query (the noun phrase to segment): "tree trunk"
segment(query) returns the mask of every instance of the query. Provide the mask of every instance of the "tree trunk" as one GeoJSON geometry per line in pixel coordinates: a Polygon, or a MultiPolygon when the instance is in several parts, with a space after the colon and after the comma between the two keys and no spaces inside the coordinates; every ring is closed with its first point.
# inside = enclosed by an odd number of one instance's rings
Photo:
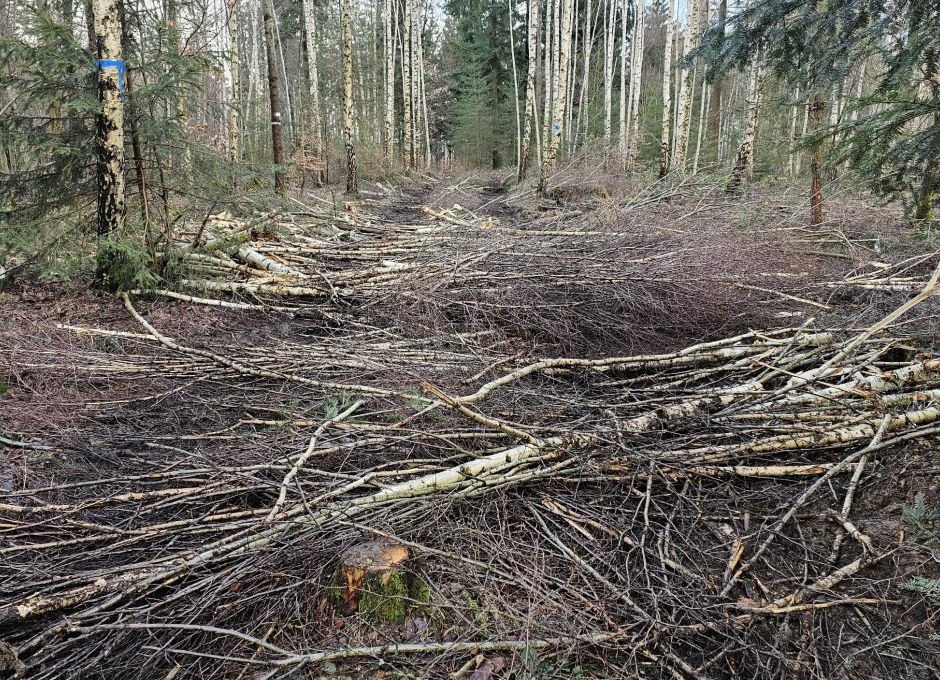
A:
{"type": "MultiPolygon", "coordinates": [[[[234,164],[240,160],[240,108],[241,104],[240,77],[240,60],[238,39],[239,29],[237,0],[227,0],[227,26],[230,42],[229,63],[231,74],[231,86],[229,108],[229,129],[228,141],[229,159],[234,164]]],[[[233,182],[237,183],[237,173],[233,182]]]]}
{"type": "MultiPolygon", "coordinates": [[[[695,70],[685,64],[679,74],[679,91],[676,116],[676,136],[674,142],[673,167],[681,173],[685,171],[688,143],[690,133],[695,79],[695,70]]],[[[700,0],[686,0],[686,23],[684,31],[682,56],[684,61],[698,44],[699,40],[700,16],[700,0]]]]}
{"type": "Polygon", "coordinates": [[[526,88],[526,98],[522,141],[517,174],[519,183],[523,181],[527,175],[531,144],[533,114],[537,105],[535,95],[537,67],[538,37],[539,22],[540,0],[528,0],[528,64],[526,88]]]}
{"type": "Polygon", "coordinates": [[[319,97],[319,79],[317,53],[315,7],[312,0],[303,0],[302,4],[304,33],[305,37],[307,69],[308,100],[305,108],[308,113],[309,129],[305,130],[306,137],[304,146],[309,148],[314,167],[317,186],[322,185],[322,173],[321,169],[322,161],[322,121],[319,97]]]}
{"type": "MultiPolygon", "coordinates": [[[[823,220],[822,210],[823,206],[822,183],[821,171],[822,167],[822,145],[819,139],[814,139],[814,144],[812,152],[810,165],[811,179],[811,194],[810,199],[811,219],[810,223],[814,226],[820,225],[823,220]]],[[[821,95],[816,91],[813,97],[809,111],[810,124],[815,138],[821,125],[824,105],[821,95]]]]}
{"type": "MultiPolygon", "coordinates": [[[[716,76],[711,88],[710,101],[710,106],[712,113],[709,119],[709,133],[713,139],[715,152],[715,161],[719,160],[719,147],[721,135],[721,119],[723,108],[723,96],[722,81],[720,76],[716,76]]],[[[727,18],[727,0],[720,0],[718,4],[717,15],[717,21],[719,25],[723,25],[727,18]]]]}
{"type": "Polygon", "coordinates": [[[412,71],[412,52],[411,48],[412,38],[412,0],[404,0],[404,25],[403,48],[402,76],[403,112],[404,146],[404,164],[406,170],[412,169],[414,165],[413,112],[412,106],[413,100],[412,71]]]}
{"type": "Polygon", "coordinates": [[[635,19],[630,84],[630,133],[627,163],[627,170],[635,169],[639,148],[639,105],[644,55],[645,11],[645,0],[636,0],[636,15],[635,19]]]}
{"type": "Polygon", "coordinates": [[[621,18],[620,72],[620,83],[618,121],[618,148],[620,165],[621,169],[625,168],[627,156],[627,66],[628,44],[632,45],[632,41],[628,41],[627,27],[628,23],[628,2],[624,0],[621,18]]]}
{"type": "Polygon", "coordinates": [[[515,47],[514,44],[514,0],[508,0],[508,21],[511,59],[513,79],[513,88],[515,111],[515,131],[514,135],[516,144],[516,160],[517,172],[521,162],[520,116],[518,80],[515,47]]]}
{"type": "Polygon", "coordinates": [[[587,138],[587,127],[589,123],[589,99],[588,94],[589,88],[591,55],[594,40],[592,10],[592,0],[587,0],[587,7],[585,21],[585,33],[583,49],[584,53],[583,60],[582,82],[580,94],[576,130],[576,135],[581,135],[582,119],[586,120],[584,137],[587,138]]]}
{"type": "Polygon", "coordinates": [[[98,192],[97,221],[97,234],[103,236],[123,230],[126,210],[125,197],[123,116],[124,112],[123,91],[126,74],[122,57],[120,20],[117,0],[91,0],[95,31],[98,97],[101,108],[96,124],[98,192]]]}
{"type": "Polygon", "coordinates": [[[344,93],[343,118],[344,126],[344,141],[346,153],[346,163],[347,169],[346,194],[354,195],[358,193],[358,176],[355,153],[352,136],[353,122],[353,79],[351,0],[343,0],[342,18],[343,30],[343,71],[344,93]]]}
{"type": "Polygon", "coordinates": [[[554,60],[554,43],[557,39],[553,26],[553,16],[557,9],[557,0],[546,0],[546,13],[544,27],[544,43],[543,62],[544,70],[543,93],[543,111],[542,124],[544,128],[543,141],[541,147],[541,159],[540,163],[544,163],[544,158],[547,154],[547,149],[550,142],[550,122],[552,118],[551,108],[552,104],[552,93],[554,86],[554,74],[552,69],[554,60]]]}
{"type": "Polygon", "coordinates": [[[285,195],[286,187],[284,171],[284,156],[282,134],[282,115],[280,104],[280,87],[274,40],[273,15],[273,0],[262,0],[262,6],[269,95],[271,111],[271,126],[275,192],[279,195],[285,195]]]}
{"type": "Polygon", "coordinates": [[[749,70],[748,97],[747,101],[748,105],[746,125],[742,140],[735,163],[728,181],[726,189],[728,193],[735,193],[740,187],[742,181],[745,177],[750,181],[753,177],[753,164],[754,148],[759,117],[759,99],[763,68],[761,57],[759,53],[754,59],[749,70]]]}
{"type": "Polygon", "coordinates": [[[556,8],[562,15],[561,21],[558,70],[556,75],[557,85],[554,89],[553,96],[553,118],[550,142],[542,164],[539,186],[539,192],[544,196],[547,192],[548,177],[555,165],[562,135],[562,126],[564,119],[564,104],[566,100],[567,86],[568,63],[570,58],[571,40],[571,28],[573,9],[573,0],[563,0],[560,7],[556,8]]]}
{"type": "Polygon", "coordinates": [[[612,96],[614,61],[616,14],[616,8],[617,0],[608,0],[609,8],[607,15],[608,19],[606,26],[605,45],[604,90],[604,137],[606,145],[610,148],[612,135],[612,96]]]}
{"type": "Polygon", "coordinates": [[[395,65],[395,53],[393,41],[392,23],[393,21],[392,0],[384,0],[384,68],[385,82],[384,141],[384,161],[387,167],[391,167],[394,154],[394,105],[395,65]]]}
{"type": "MultiPolygon", "coordinates": [[[[139,130],[139,110],[133,94],[133,82],[131,69],[126,67],[124,86],[127,97],[128,121],[131,134],[131,141],[136,182],[140,201],[141,218],[145,227],[145,232],[148,236],[147,240],[150,247],[149,230],[150,220],[148,200],[143,164],[143,156],[139,130]]],[[[127,26],[123,12],[121,12],[122,49],[126,51],[130,43],[127,26]]],[[[156,253],[154,248],[149,252],[152,256],[156,253]]]]}
{"type": "Polygon", "coordinates": [[[663,72],[663,109],[661,138],[660,161],[659,177],[663,178],[668,174],[670,167],[670,139],[671,117],[671,95],[672,91],[671,84],[674,19],[678,5],[678,0],[675,0],[670,16],[666,21],[663,72]]]}

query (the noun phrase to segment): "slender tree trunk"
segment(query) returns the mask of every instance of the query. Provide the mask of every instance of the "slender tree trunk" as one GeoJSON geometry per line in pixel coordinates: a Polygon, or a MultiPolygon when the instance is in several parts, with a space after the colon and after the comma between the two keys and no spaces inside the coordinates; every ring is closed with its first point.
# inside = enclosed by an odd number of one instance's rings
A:
{"type": "Polygon", "coordinates": [[[384,0],[384,51],[385,99],[384,122],[385,134],[384,143],[384,160],[387,167],[391,167],[394,155],[394,100],[395,70],[395,55],[392,28],[393,17],[392,6],[392,0],[384,0]]]}
{"type": "MultiPolygon", "coordinates": [[[[679,91],[676,115],[677,119],[676,126],[677,130],[674,147],[673,166],[678,172],[684,172],[686,163],[688,143],[690,133],[695,79],[695,70],[686,64],[679,73],[679,91]]],[[[684,61],[691,52],[698,45],[700,29],[700,0],[687,0],[686,17],[686,23],[683,38],[683,45],[682,56],[684,61]]]]}
{"type": "Polygon", "coordinates": [[[508,0],[508,21],[510,45],[510,50],[513,78],[513,88],[515,111],[515,130],[514,134],[516,145],[516,161],[517,173],[521,162],[520,113],[518,80],[515,47],[514,44],[514,0],[508,0]]]}
{"type": "MultiPolygon", "coordinates": [[[[580,93],[577,120],[575,133],[577,137],[581,135],[582,123],[582,119],[589,121],[589,107],[587,94],[589,90],[590,66],[590,61],[594,38],[593,29],[592,6],[592,0],[587,0],[585,20],[583,48],[583,62],[582,81],[580,93]]],[[[584,136],[586,138],[586,129],[584,136]]]]}
{"type": "Polygon", "coordinates": [[[663,70],[663,110],[661,140],[659,177],[663,178],[668,174],[670,167],[670,140],[671,118],[671,97],[672,89],[671,84],[674,17],[678,6],[678,0],[676,0],[665,27],[665,40],[663,70]]]}
{"type": "Polygon", "coordinates": [[[552,123],[550,144],[542,164],[539,186],[539,193],[543,195],[547,193],[548,176],[554,168],[562,136],[562,126],[564,119],[564,104],[566,100],[567,86],[568,63],[570,58],[571,40],[571,28],[573,9],[573,0],[564,0],[557,9],[562,14],[560,34],[560,51],[557,75],[557,85],[553,93],[554,101],[552,109],[554,117],[552,123]]]}
{"type": "Polygon", "coordinates": [[[753,177],[753,164],[754,148],[759,118],[759,101],[760,89],[763,78],[763,68],[761,55],[757,54],[749,69],[748,105],[746,125],[743,137],[736,160],[727,184],[727,193],[734,193],[739,189],[743,179],[746,178],[750,181],[753,177]]]}
{"type": "Polygon", "coordinates": [[[612,93],[613,81],[616,16],[617,0],[609,0],[608,20],[606,25],[605,46],[604,91],[604,137],[606,145],[610,148],[612,137],[612,93]]]}
{"type": "Polygon", "coordinates": [[[519,183],[524,180],[527,173],[530,153],[533,116],[537,108],[535,87],[536,83],[538,42],[540,0],[528,0],[528,44],[528,61],[526,87],[526,98],[522,141],[517,172],[519,183]]]}
{"type": "Polygon", "coordinates": [[[711,94],[711,90],[706,88],[706,83],[703,76],[700,99],[700,107],[698,121],[695,152],[693,162],[692,174],[696,175],[699,167],[700,156],[706,122],[708,117],[711,94]]]}
{"type": "MultiPolygon", "coordinates": [[[[797,143],[797,120],[799,111],[799,107],[795,102],[791,108],[791,113],[789,133],[788,158],[787,169],[788,177],[793,178],[796,174],[797,169],[796,162],[796,156],[795,147],[797,143]]],[[[800,96],[800,89],[797,88],[795,97],[798,102],[800,96]]]]}
{"type": "MultiPolygon", "coordinates": [[[[710,98],[710,106],[712,114],[709,120],[709,133],[714,144],[715,160],[719,161],[719,148],[721,136],[721,119],[723,108],[723,95],[722,80],[720,76],[716,76],[712,84],[710,98]]],[[[719,0],[717,11],[717,21],[719,25],[723,25],[727,18],[727,0],[719,0]]]]}
{"type": "Polygon", "coordinates": [[[343,0],[342,18],[343,32],[343,76],[344,88],[343,113],[344,141],[346,152],[347,177],[346,182],[346,193],[351,195],[358,194],[358,174],[356,164],[356,159],[352,136],[353,124],[353,76],[351,0],[343,0]]]}
{"type": "Polygon", "coordinates": [[[541,146],[541,157],[540,164],[544,162],[550,138],[550,122],[552,118],[552,92],[554,84],[554,74],[552,69],[554,58],[554,41],[558,39],[553,28],[553,17],[556,11],[557,0],[546,0],[546,13],[544,25],[544,41],[543,64],[544,69],[543,92],[543,110],[542,123],[544,127],[543,142],[541,146]]]}
{"type": "MultiPolygon", "coordinates": [[[[811,225],[815,226],[822,224],[823,219],[822,168],[822,146],[821,141],[815,138],[821,126],[824,104],[818,89],[813,96],[809,111],[810,124],[814,135],[814,144],[810,161],[811,189],[810,201],[811,225]]],[[[814,86],[817,84],[814,78],[814,86]]]]}
{"type": "MultiPolygon", "coordinates": [[[[133,94],[134,88],[131,68],[125,67],[126,76],[123,84],[126,92],[128,120],[131,136],[131,142],[135,172],[135,178],[141,205],[140,207],[142,220],[145,227],[145,233],[149,234],[150,221],[148,200],[143,163],[143,157],[139,131],[139,113],[136,101],[133,94]]],[[[125,15],[121,12],[122,49],[126,52],[130,43],[128,30],[125,15]]]]}
{"type": "MultiPolygon", "coordinates": [[[[234,164],[240,160],[240,114],[241,98],[239,48],[238,39],[239,34],[238,7],[237,0],[227,0],[227,28],[230,40],[229,63],[231,74],[231,86],[229,108],[228,148],[230,161],[234,164]]],[[[233,180],[237,186],[237,173],[233,180]]]]}
{"type": "Polygon", "coordinates": [[[117,0],[91,0],[95,32],[95,52],[97,56],[97,81],[98,97],[101,108],[96,124],[98,193],[97,222],[97,234],[103,236],[123,230],[126,210],[125,197],[123,116],[124,112],[123,92],[125,73],[121,44],[121,26],[117,0]]]}
{"type": "Polygon", "coordinates": [[[262,0],[262,8],[269,94],[271,114],[272,151],[274,170],[274,182],[275,192],[280,195],[285,195],[286,187],[284,171],[284,155],[282,133],[282,115],[280,103],[280,87],[274,40],[273,15],[273,0],[262,0]]]}
{"type": "MultiPolygon", "coordinates": [[[[192,156],[189,138],[189,108],[185,88],[181,88],[176,103],[176,111],[168,111],[169,117],[178,116],[183,137],[183,147],[181,153],[181,171],[180,178],[183,183],[187,183],[192,164],[192,156]]],[[[182,37],[179,22],[179,9],[178,0],[166,0],[165,11],[165,19],[168,30],[168,37],[173,50],[176,55],[182,55],[182,37]]]]}
{"type": "Polygon", "coordinates": [[[402,73],[404,148],[404,157],[405,169],[410,171],[414,166],[414,140],[413,109],[412,39],[413,13],[412,0],[404,0],[404,24],[402,73]]]}
{"type": "Polygon", "coordinates": [[[632,59],[630,85],[630,110],[629,114],[631,123],[627,163],[627,170],[635,169],[639,148],[639,105],[644,57],[645,9],[645,0],[636,0],[636,15],[634,27],[634,45],[632,59]]]}
{"type": "Polygon", "coordinates": [[[628,1],[624,0],[622,9],[621,22],[620,67],[620,82],[618,120],[618,147],[621,170],[626,167],[627,157],[627,67],[628,43],[632,48],[632,41],[628,41],[628,1]]]}
{"type": "Polygon", "coordinates": [[[309,127],[306,131],[305,147],[309,147],[312,159],[316,169],[315,174],[317,185],[321,185],[323,180],[320,168],[322,161],[322,120],[319,96],[319,78],[317,54],[318,48],[317,44],[315,7],[312,0],[303,0],[302,6],[304,31],[306,48],[308,99],[307,104],[304,108],[308,111],[309,116],[308,121],[309,127]]]}

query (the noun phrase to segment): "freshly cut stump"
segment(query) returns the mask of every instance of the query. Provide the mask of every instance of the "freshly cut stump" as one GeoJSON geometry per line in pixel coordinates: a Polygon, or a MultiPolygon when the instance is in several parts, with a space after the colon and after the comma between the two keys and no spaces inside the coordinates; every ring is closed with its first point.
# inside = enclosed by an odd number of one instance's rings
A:
{"type": "Polygon", "coordinates": [[[340,557],[330,598],[334,604],[346,614],[358,613],[371,621],[398,624],[403,623],[410,609],[426,609],[430,599],[428,584],[405,564],[412,558],[407,546],[390,540],[377,540],[356,545],[346,550],[340,557]]]}

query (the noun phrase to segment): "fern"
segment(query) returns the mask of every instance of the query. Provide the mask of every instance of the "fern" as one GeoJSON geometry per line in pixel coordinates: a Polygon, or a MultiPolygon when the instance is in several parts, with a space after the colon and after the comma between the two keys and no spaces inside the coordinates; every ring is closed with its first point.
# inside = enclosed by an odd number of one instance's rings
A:
{"type": "Polygon", "coordinates": [[[927,601],[934,605],[940,606],[940,579],[934,579],[917,575],[899,585],[902,589],[916,592],[925,597],[927,601]]]}

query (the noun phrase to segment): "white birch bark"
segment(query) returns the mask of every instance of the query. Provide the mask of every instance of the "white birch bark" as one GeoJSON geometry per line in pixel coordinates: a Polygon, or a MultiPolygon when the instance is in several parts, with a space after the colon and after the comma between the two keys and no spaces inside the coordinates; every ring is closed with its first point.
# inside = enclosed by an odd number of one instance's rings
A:
{"type": "Polygon", "coordinates": [[[228,142],[229,159],[233,163],[237,163],[240,158],[240,117],[241,95],[240,70],[238,6],[237,0],[227,0],[227,30],[229,37],[229,63],[231,82],[229,109],[228,142]]]}
{"type": "Polygon", "coordinates": [[[664,177],[670,170],[670,133],[671,127],[672,59],[674,19],[678,5],[678,0],[676,0],[671,10],[671,15],[666,22],[665,31],[663,73],[663,108],[660,151],[660,165],[659,176],[664,177]]]}
{"type": "Polygon", "coordinates": [[[618,148],[620,164],[622,168],[626,166],[627,146],[627,118],[626,114],[627,104],[627,72],[628,38],[627,26],[628,22],[628,0],[623,0],[621,23],[619,102],[618,113],[618,148]]]}
{"type": "Polygon", "coordinates": [[[738,189],[744,178],[751,180],[753,176],[754,152],[754,147],[759,119],[759,110],[760,88],[763,77],[763,65],[761,57],[757,55],[749,68],[747,104],[748,104],[746,124],[742,140],[734,167],[728,182],[727,190],[730,194],[738,189]]]}
{"type": "Polygon", "coordinates": [[[566,100],[568,65],[571,47],[571,27],[573,11],[573,0],[564,0],[558,8],[562,16],[561,21],[557,86],[554,91],[553,116],[550,141],[547,151],[542,163],[539,190],[544,195],[547,189],[548,176],[554,168],[562,136],[562,126],[564,119],[564,104],[566,100]]]}
{"type": "Polygon", "coordinates": [[[627,170],[635,167],[639,149],[639,104],[644,56],[645,14],[645,0],[636,0],[636,17],[634,28],[630,84],[630,102],[629,115],[630,127],[627,158],[627,170]]]}
{"type": "Polygon", "coordinates": [[[392,25],[394,20],[392,6],[392,0],[383,0],[384,20],[384,88],[385,96],[384,119],[384,163],[390,168],[394,155],[394,96],[395,74],[395,53],[393,40],[392,25]]]}
{"type": "Polygon", "coordinates": [[[344,85],[343,112],[344,143],[346,152],[347,173],[346,194],[358,194],[358,176],[352,135],[353,123],[353,74],[351,0],[343,0],[342,24],[343,36],[343,81],[344,85]]]}
{"type": "Polygon", "coordinates": [[[522,142],[517,171],[518,182],[524,181],[528,168],[531,144],[533,118],[537,106],[535,85],[536,87],[537,62],[540,0],[528,0],[528,32],[527,37],[528,59],[525,109],[522,142]]]}
{"type": "MultiPolygon", "coordinates": [[[[673,159],[673,167],[680,172],[684,172],[686,163],[688,143],[690,132],[692,108],[694,93],[695,71],[686,65],[679,74],[679,91],[676,115],[676,134],[673,159]]],[[[684,61],[694,48],[698,46],[700,31],[700,0],[687,0],[686,17],[685,27],[683,33],[683,45],[682,56],[684,61]]]]}
{"type": "Polygon", "coordinates": [[[123,80],[126,76],[122,55],[120,16],[117,0],[92,0],[92,9],[95,33],[95,52],[97,56],[97,88],[101,111],[98,115],[96,124],[98,192],[97,217],[97,230],[99,237],[123,230],[126,209],[125,198],[123,116],[124,118],[123,80]]]}

